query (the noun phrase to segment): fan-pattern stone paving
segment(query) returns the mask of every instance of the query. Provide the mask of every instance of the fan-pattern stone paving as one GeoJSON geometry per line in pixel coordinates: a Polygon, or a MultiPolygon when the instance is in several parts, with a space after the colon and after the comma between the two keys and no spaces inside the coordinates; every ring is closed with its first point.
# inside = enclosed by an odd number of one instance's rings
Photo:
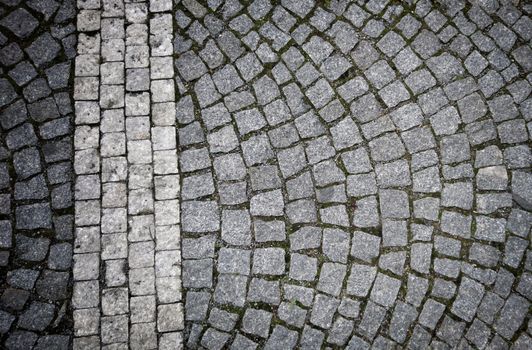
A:
{"type": "Polygon", "coordinates": [[[532,7],[521,2],[473,1],[295,1],[184,0],[175,5],[175,63],[178,89],[177,112],[181,195],[182,262],[185,314],[184,346],[191,349],[394,348],[530,348],[529,306],[532,295],[532,254],[529,248],[532,219],[531,131],[532,7]]]}

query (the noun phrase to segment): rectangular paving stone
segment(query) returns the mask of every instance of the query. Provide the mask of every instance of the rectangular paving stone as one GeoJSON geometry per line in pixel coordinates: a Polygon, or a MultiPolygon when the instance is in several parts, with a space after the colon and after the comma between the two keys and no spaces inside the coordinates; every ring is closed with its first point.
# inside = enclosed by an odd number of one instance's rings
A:
{"type": "Polygon", "coordinates": [[[332,319],[335,312],[340,303],[340,301],[336,299],[322,294],[318,294],[315,299],[311,314],[310,322],[322,328],[329,329],[332,325],[332,319]]]}
{"type": "Polygon", "coordinates": [[[320,274],[317,286],[316,288],[321,291],[335,296],[338,296],[341,290],[346,273],[347,268],[344,264],[330,263],[324,263],[321,268],[320,274]]]}
{"type": "Polygon", "coordinates": [[[484,293],[484,289],[482,285],[475,281],[468,278],[462,279],[458,292],[458,295],[453,304],[451,311],[458,316],[463,319],[467,321],[471,321],[472,320],[480,302],[484,293]]]}
{"type": "Polygon", "coordinates": [[[365,310],[361,321],[358,327],[358,331],[362,334],[372,339],[375,335],[382,322],[386,312],[385,308],[376,304],[372,302],[368,302],[368,304],[365,310]]]}
{"type": "Polygon", "coordinates": [[[424,326],[430,329],[435,329],[436,325],[440,319],[445,309],[444,305],[429,298],[425,303],[419,317],[419,323],[424,326]]]}

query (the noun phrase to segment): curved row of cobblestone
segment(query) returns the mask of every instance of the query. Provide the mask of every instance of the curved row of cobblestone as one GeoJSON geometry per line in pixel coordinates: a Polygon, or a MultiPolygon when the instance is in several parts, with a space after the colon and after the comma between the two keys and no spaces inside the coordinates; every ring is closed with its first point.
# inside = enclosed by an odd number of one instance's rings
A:
{"type": "Polygon", "coordinates": [[[303,348],[389,348],[398,344],[412,348],[481,348],[530,347],[529,307],[532,296],[532,256],[529,249],[532,220],[531,122],[532,7],[492,1],[465,3],[461,1],[419,2],[359,1],[252,1],[247,5],[236,0],[203,2],[183,0],[175,8],[177,85],[181,96],[176,106],[180,154],[183,287],[185,291],[186,348],[280,349],[303,348]]]}

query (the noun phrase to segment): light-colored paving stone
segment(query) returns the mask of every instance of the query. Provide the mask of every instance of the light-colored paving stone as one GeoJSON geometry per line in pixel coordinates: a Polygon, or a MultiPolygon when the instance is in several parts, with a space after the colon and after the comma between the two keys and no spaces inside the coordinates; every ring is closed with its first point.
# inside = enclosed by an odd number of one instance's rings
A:
{"type": "Polygon", "coordinates": [[[175,114],[175,95],[173,63],[172,1],[119,1],[82,1],[78,18],[79,41],[74,92],[77,108],[75,168],[76,172],[76,226],[79,234],[91,229],[99,243],[91,252],[77,252],[74,256],[74,288],[81,297],[87,293],[95,293],[91,303],[81,299],[76,303],[74,320],[75,348],[84,349],[87,344],[124,347],[133,349],[182,348],[183,312],[181,293],[179,206],[180,185],[177,165],[175,114]]]}

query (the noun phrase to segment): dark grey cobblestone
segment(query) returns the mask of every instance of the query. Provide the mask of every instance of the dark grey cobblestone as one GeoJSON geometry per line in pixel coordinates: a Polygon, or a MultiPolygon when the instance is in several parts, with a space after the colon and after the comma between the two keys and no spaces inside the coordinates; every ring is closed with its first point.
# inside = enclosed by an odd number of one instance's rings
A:
{"type": "Polygon", "coordinates": [[[75,1],[7,1],[0,2],[0,112],[1,137],[0,186],[1,195],[0,226],[0,348],[13,349],[67,349],[71,347],[72,317],[70,309],[73,242],[72,225],[68,219],[73,212],[72,183],[72,142],[73,106],[70,98],[72,61],[75,54],[76,42],[73,23],[75,19],[75,1]]]}
{"type": "MultiPolygon", "coordinates": [[[[371,348],[526,348],[531,342],[530,318],[532,253],[529,248],[532,223],[531,130],[531,6],[522,2],[484,1],[281,1],[207,1],[183,0],[175,3],[175,62],[179,89],[176,106],[180,152],[183,264],[186,347],[214,349],[371,348]]],[[[8,129],[17,128],[6,140],[9,150],[27,149],[36,141],[27,130],[25,113],[19,111],[8,129]]],[[[37,182],[20,182],[21,194],[41,188],[37,182]]],[[[22,57],[11,63],[20,65],[13,78],[28,70],[22,57]]],[[[36,83],[26,90],[28,96],[44,94],[36,83]]],[[[22,177],[41,171],[18,165],[22,177]]],[[[35,121],[47,119],[35,109],[30,114],[35,121]]],[[[70,246],[53,243],[50,249],[67,251],[70,246]]],[[[34,129],[36,137],[44,136],[42,129],[34,129]]]]}

